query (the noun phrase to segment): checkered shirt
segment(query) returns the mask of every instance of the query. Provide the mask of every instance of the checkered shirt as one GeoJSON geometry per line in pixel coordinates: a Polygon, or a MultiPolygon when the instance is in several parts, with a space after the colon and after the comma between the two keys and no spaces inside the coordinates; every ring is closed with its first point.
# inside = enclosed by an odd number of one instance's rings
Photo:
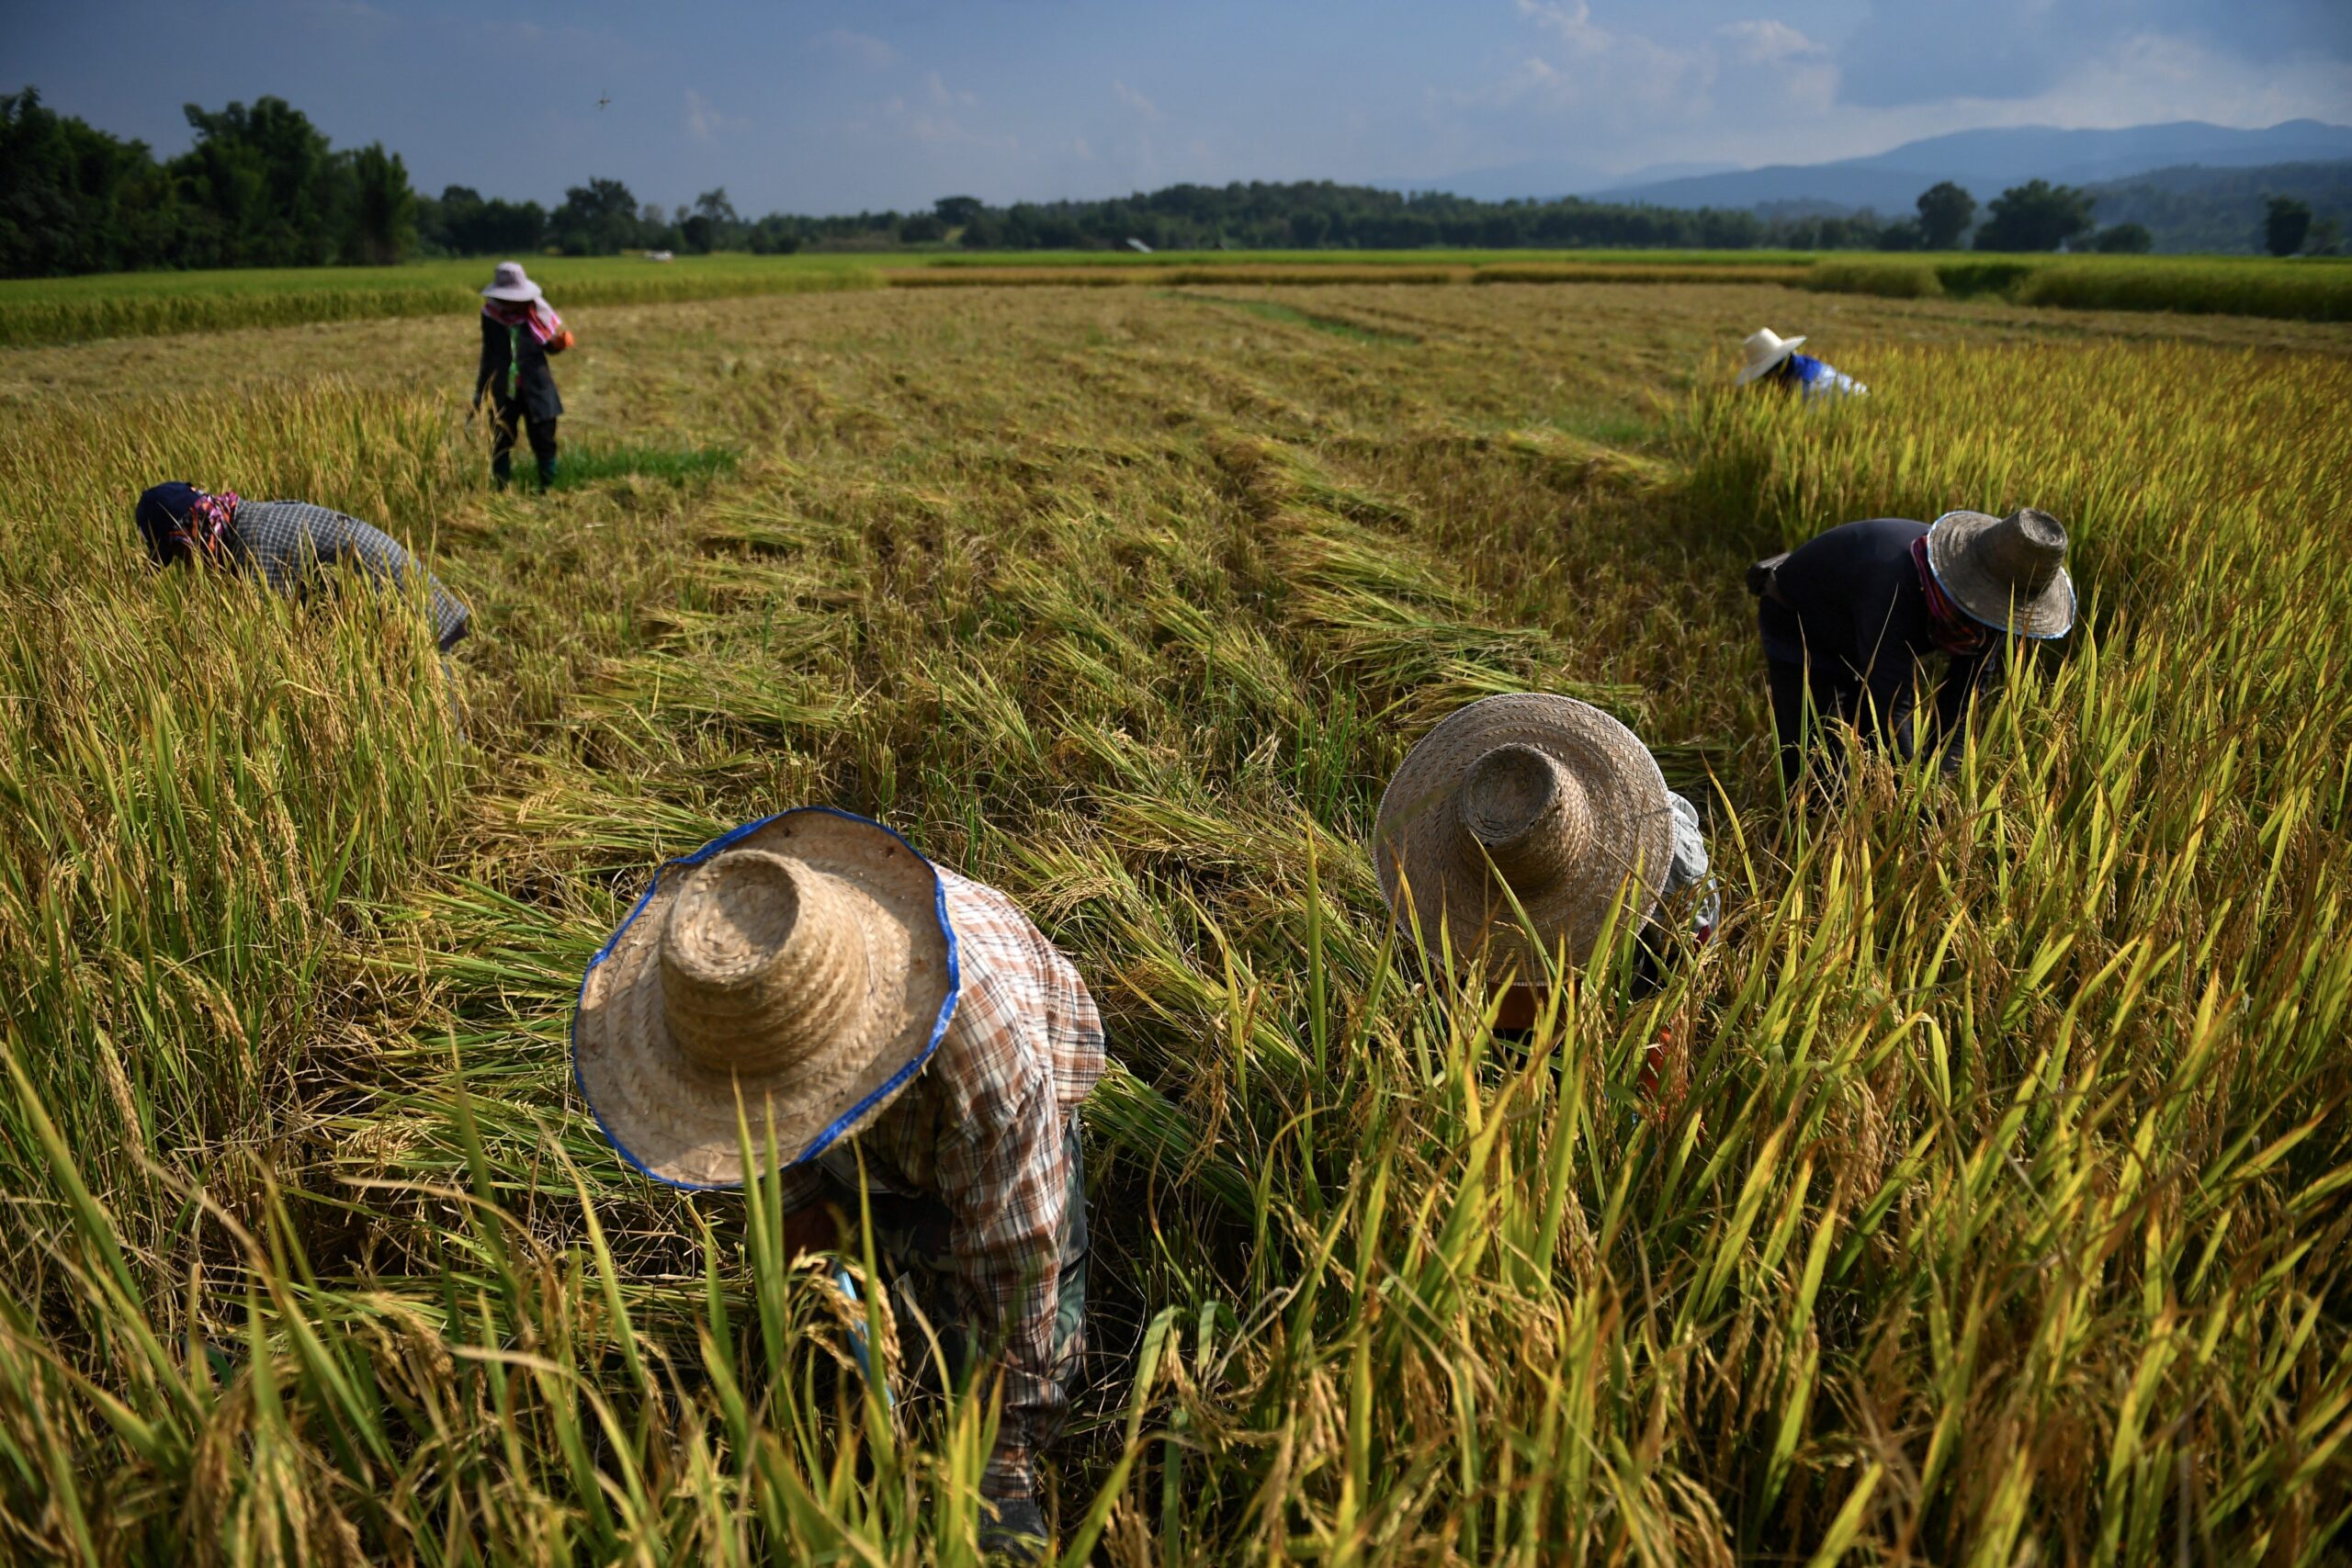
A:
{"type": "Polygon", "coordinates": [[[784,1175],[786,1210],[815,1201],[829,1178],[855,1190],[861,1156],[871,1188],[940,1199],[951,1214],[956,1272],[978,1322],[976,1343],[1002,1346],[1003,1406],[998,1438],[982,1483],[996,1496],[1028,1496],[1034,1485],[1032,1454],[1057,1426],[1067,1402],[1052,1350],[1067,1205],[1085,1202],[1073,1182],[1065,1137],[1077,1109],[1104,1072],[1103,1031],[1095,1003],[1077,972],[1006,895],[939,868],[959,960],[959,995],[946,1034],[924,1069],[853,1140],[784,1175]]]}
{"type": "MultiPolygon", "coordinates": [[[[242,502],[235,512],[232,546],[240,565],[256,566],[275,591],[300,598],[322,567],[348,567],[389,586],[401,586],[424,568],[405,547],[384,531],[339,513],[301,501],[242,502]]],[[[437,645],[446,652],[470,630],[470,611],[427,571],[432,617],[437,645]]]]}

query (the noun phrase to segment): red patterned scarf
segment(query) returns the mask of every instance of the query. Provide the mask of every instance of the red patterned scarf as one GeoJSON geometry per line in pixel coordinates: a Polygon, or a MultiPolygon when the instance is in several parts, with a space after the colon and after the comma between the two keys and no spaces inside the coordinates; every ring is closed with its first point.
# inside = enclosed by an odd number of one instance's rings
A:
{"type": "Polygon", "coordinates": [[[489,299],[483,305],[483,314],[497,323],[511,328],[527,328],[541,345],[550,342],[562,329],[561,318],[544,300],[511,301],[489,299]]]}
{"type": "Polygon", "coordinates": [[[208,558],[217,558],[222,551],[241,499],[233,491],[215,493],[199,491],[169,536],[208,558]]]}
{"type": "Polygon", "coordinates": [[[1966,615],[1942,589],[1930,566],[1927,536],[1923,535],[1911,546],[1911,554],[1930,611],[1933,638],[1939,649],[1957,658],[1982,654],[1992,643],[1993,630],[1966,615]]]}

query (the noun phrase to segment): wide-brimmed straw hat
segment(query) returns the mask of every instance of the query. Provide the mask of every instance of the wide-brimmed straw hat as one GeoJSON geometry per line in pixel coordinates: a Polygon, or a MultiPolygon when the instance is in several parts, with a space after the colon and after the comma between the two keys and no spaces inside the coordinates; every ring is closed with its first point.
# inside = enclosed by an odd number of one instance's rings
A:
{"type": "Polygon", "coordinates": [[[1770,329],[1765,327],[1751,334],[1745,340],[1746,363],[1736,376],[1736,385],[1746,385],[1772,371],[1791,355],[1807,338],[1802,334],[1783,340],[1770,329]]]}
{"type": "Polygon", "coordinates": [[[773,1133],[781,1163],[800,1164],[854,1134],[891,1101],[935,1051],[951,1018],[958,991],[957,947],[935,868],[897,834],[876,823],[828,807],[804,807],[746,825],[666,866],[586,971],[573,1028],[574,1068],[582,1092],[614,1147],[647,1175],[682,1188],[731,1187],[745,1180],[737,1106],[758,1149],[773,1133]]]}
{"type": "Polygon", "coordinates": [[[543,298],[543,289],[527,277],[521,264],[510,261],[497,264],[492,283],[480,292],[487,298],[513,302],[534,301],[543,298]]]}
{"type": "Polygon", "coordinates": [[[1541,978],[1544,962],[1564,944],[1567,963],[1583,964],[1621,898],[1637,920],[1654,910],[1668,871],[1673,829],[1667,787],[1654,757],[1627,727],[1589,704],[1562,695],[1529,694],[1484,697],[1446,716],[1412,749],[1381,798],[1374,833],[1374,863],[1387,905],[1432,953],[1439,950],[1441,922],[1456,960],[1467,963],[1483,949],[1492,968],[1516,965],[1522,979],[1541,978]],[[1519,909],[1536,938],[1532,948],[1519,909]]]}
{"type": "Polygon", "coordinates": [[[2069,542],[2063,524],[2047,513],[2027,507],[2001,518],[1973,511],[1949,512],[1930,525],[1928,540],[1928,566],[1946,595],[1973,619],[2020,637],[2041,639],[2062,637],[2070,629],[2076,609],[2074,590],[2064,566],[2069,542]]]}

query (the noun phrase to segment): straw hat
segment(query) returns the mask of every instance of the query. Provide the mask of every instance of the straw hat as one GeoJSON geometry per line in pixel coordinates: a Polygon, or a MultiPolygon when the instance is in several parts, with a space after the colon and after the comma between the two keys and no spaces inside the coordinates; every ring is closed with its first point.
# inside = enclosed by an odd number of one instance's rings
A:
{"type": "Polygon", "coordinates": [[[1790,356],[1807,338],[1802,334],[1783,340],[1767,327],[1748,335],[1744,344],[1747,360],[1736,378],[1736,385],[1746,385],[1770,372],[1790,356]]]}
{"type": "Polygon", "coordinates": [[[480,292],[487,298],[513,302],[536,301],[543,297],[543,290],[527,277],[521,263],[509,261],[497,264],[492,283],[480,292]]]}
{"type": "Polygon", "coordinates": [[[935,1050],[953,1013],[958,985],[956,945],[934,867],[890,829],[830,807],[804,807],[743,826],[665,868],[587,970],[573,1028],[575,1077],[604,1133],[624,1156],[651,1178],[680,1187],[733,1187],[746,1179],[738,1132],[738,1096],[756,1149],[764,1144],[771,1117],[783,1163],[798,1165],[862,1128],[899,1093],[935,1050]]]}
{"type": "Polygon", "coordinates": [[[1654,910],[1668,871],[1673,829],[1667,787],[1654,758],[1630,728],[1589,704],[1561,695],[1529,694],[1487,696],[1449,715],[1415,746],[1387,787],[1379,807],[1374,834],[1375,865],[1386,903],[1435,950],[1442,920],[1454,955],[1466,962],[1483,945],[1489,959],[1532,977],[1565,939],[1567,963],[1583,964],[1620,897],[1628,897],[1638,919],[1654,910]],[[1516,899],[1541,944],[1541,957],[1533,952],[1504,887],[1516,899]]]}
{"type": "Polygon", "coordinates": [[[2043,511],[2027,508],[2000,518],[1978,512],[1958,511],[1946,513],[1930,525],[1927,542],[1929,568],[1945,593],[1973,619],[2024,637],[2041,639],[2062,637],[2070,629],[2075,608],[2074,590],[2064,565],[2069,542],[2063,524],[2043,511]]]}

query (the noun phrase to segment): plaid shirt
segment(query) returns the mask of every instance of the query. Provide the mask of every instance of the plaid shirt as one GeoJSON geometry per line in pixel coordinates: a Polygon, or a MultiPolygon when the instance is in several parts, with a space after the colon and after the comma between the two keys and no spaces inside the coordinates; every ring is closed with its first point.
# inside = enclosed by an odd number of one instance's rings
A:
{"type": "Polygon", "coordinates": [[[1030,1495],[1032,1454],[1059,1421],[1066,1402],[1052,1348],[1067,1207],[1085,1201],[1072,1185],[1067,1135],[1079,1106],[1104,1072],[1103,1031],[1094,1001],[1075,969],[1004,894],[939,868],[958,952],[961,987],[948,1030],[926,1067],[847,1146],[836,1145],[808,1165],[783,1173],[786,1210],[815,1201],[829,1179],[856,1190],[861,1155],[868,1185],[877,1190],[938,1198],[951,1215],[955,1269],[969,1303],[1003,1348],[1003,1412],[983,1486],[993,1496],[1030,1495]]]}
{"type": "MultiPolygon", "coordinates": [[[[231,536],[232,552],[240,566],[257,566],[274,590],[299,598],[321,567],[348,566],[387,585],[399,586],[424,569],[404,547],[385,532],[345,514],[303,501],[243,502],[237,507],[231,536]]],[[[432,616],[436,643],[445,653],[469,631],[470,611],[427,571],[432,616]]]]}

